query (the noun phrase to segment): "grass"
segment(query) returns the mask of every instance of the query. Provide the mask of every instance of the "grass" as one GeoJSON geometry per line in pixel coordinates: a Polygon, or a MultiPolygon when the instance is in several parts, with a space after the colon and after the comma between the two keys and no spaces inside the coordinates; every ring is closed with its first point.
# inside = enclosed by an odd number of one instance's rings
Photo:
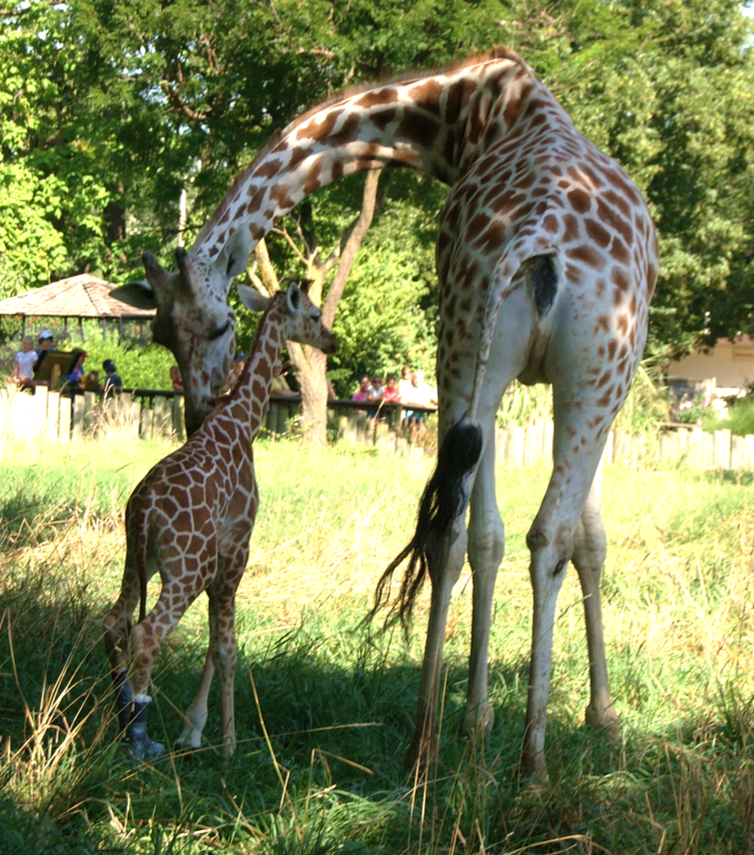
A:
{"type": "MultiPolygon", "coordinates": [[[[530,596],[525,538],[548,479],[546,468],[498,471],[499,501],[507,532],[506,558],[497,585],[491,652],[491,690],[496,726],[484,740],[471,741],[461,732],[472,587],[466,574],[456,588],[447,633],[440,754],[418,779],[407,777],[400,765],[412,731],[426,611],[425,598],[410,640],[362,624],[379,573],[407,539],[430,463],[342,450],[310,451],[293,442],[259,442],[255,453],[262,503],[238,605],[239,664],[235,688],[239,750],[228,764],[217,755],[219,698],[213,690],[205,749],[191,756],[172,755],[153,767],[132,765],[118,746],[99,622],[116,595],[123,561],[122,507],[132,486],[166,448],[111,439],[49,454],[31,446],[4,444],[0,478],[0,853],[259,853],[263,855],[329,855],[333,853],[744,853],[754,851],[753,656],[751,475],[607,467],[603,505],[609,540],[604,609],[613,693],[623,721],[622,741],[615,745],[583,727],[587,671],[579,587],[571,570],[559,600],[547,748],[552,787],[532,792],[515,776],[524,724],[530,625],[530,596]]],[[[151,736],[171,744],[180,731],[177,713],[192,699],[206,648],[206,607],[197,602],[165,645],[156,666],[151,736]]]]}

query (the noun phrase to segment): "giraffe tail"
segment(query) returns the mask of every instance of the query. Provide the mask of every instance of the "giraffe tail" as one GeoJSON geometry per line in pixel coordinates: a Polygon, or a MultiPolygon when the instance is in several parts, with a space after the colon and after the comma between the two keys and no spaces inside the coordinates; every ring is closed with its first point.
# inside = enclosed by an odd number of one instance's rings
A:
{"type": "Polygon", "coordinates": [[[379,609],[389,601],[392,577],[400,565],[408,558],[408,563],[398,596],[386,621],[386,626],[400,621],[404,631],[408,629],[415,601],[428,573],[432,575],[433,569],[444,565],[449,543],[448,535],[455,520],[465,508],[467,500],[466,477],[477,464],[481,455],[483,438],[481,427],[462,419],[447,431],[439,450],[437,464],[421,498],[414,535],[407,545],[385,570],[377,585],[374,605],[366,620],[372,620],[379,609]]]}
{"type": "Polygon", "coordinates": [[[147,566],[150,535],[149,515],[147,510],[140,501],[137,507],[138,520],[135,527],[138,532],[136,548],[136,557],[137,575],[139,582],[139,623],[143,621],[146,616],[147,588],[148,576],[147,566]]]}

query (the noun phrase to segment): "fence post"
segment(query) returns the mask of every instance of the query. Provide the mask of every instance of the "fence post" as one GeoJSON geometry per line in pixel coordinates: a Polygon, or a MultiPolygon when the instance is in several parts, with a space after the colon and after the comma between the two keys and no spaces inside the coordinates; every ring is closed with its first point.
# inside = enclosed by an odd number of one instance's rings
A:
{"type": "Polygon", "coordinates": [[[145,407],[141,409],[139,433],[141,439],[148,440],[152,438],[153,428],[153,410],[149,408],[145,407]]]}
{"type": "Polygon", "coordinates": [[[725,429],[714,432],[714,450],[715,464],[716,468],[731,469],[731,439],[732,433],[730,429],[725,429]]]}
{"type": "Polygon", "coordinates": [[[47,403],[49,407],[49,400],[56,399],[57,401],[56,407],[59,413],[59,423],[58,438],[59,442],[70,443],[71,439],[72,417],[72,402],[70,398],[62,396],[57,392],[51,392],[47,403]]]}
{"type": "Polygon", "coordinates": [[[161,397],[156,397],[154,401],[153,420],[153,435],[156,433],[162,436],[172,436],[172,431],[171,427],[172,419],[172,414],[168,406],[166,399],[161,397]]]}
{"type": "Polygon", "coordinates": [[[177,395],[172,399],[172,420],[173,430],[180,442],[184,442],[186,438],[185,433],[184,408],[184,400],[183,396],[177,395]]]}

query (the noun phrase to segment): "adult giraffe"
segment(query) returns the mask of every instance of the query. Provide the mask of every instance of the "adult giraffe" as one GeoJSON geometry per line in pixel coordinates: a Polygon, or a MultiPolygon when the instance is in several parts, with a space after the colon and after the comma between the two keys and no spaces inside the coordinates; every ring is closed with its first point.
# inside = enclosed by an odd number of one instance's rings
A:
{"type": "Polygon", "coordinates": [[[492,595],[504,548],[504,531],[494,496],[494,417],[504,391],[515,377],[526,383],[549,382],[553,387],[554,415],[553,472],[537,516],[527,536],[534,596],[532,653],[523,762],[524,773],[546,781],[544,742],[556,602],[568,561],[573,558],[584,593],[591,688],[586,721],[615,731],[618,719],[609,694],[598,583],[605,555],[605,535],[599,512],[599,463],[611,423],[623,404],[645,344],[649,303],[655,286],[658,260],[654,227],[642,197],[622,169],[577,132],[570,118],[525,62],[509,49],[497,49],[452,70],[407,78],[344,95],[311,110],[274,136],[246,171],[238,177],[173,276],[224,299],[234,271],[275,222],[309,194],[344,175],[380,167],[405,167],[431,174],[450,187],[439,230],[436,259],[441,286],[437,371],[441,446],[438,463],[421,502],[416,534],[387,570],[378,588],[377,605],[386,597],[390,577],[403,559],[410,559],[399,597],[400,616],[408,619],[418,589],[429,571],[432,596],[415,734],[406,758],[411,765],[432,750],[444,634],[451,591],[459,576],[466,552],[473,572],[473,622],[466,722],[471,728],[492,726],[493,712],[487,697],[487,664],[492,595]]]}

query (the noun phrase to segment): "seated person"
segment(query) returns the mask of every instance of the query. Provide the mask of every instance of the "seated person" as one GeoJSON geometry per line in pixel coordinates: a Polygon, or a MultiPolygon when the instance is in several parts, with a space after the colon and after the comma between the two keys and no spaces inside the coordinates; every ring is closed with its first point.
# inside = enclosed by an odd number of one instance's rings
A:
{"type": "Polygon", "coordinates": [[[370,401],[378,402],[382,400],[385,390],[381,376],[375,375],[372,380],[368,390],[369,398],[370,401]]]}
{"type": "Polygon", "coordinates": [[[363,375],[359,381],[359,388],[352,396],[351,400],[358,402],[366,402],[370,400],[369,395],[369,390],[371,387],[371,382],[368,375],[363,375]]]}
{"type": "Polygon", "coordinates": [[[64,388],[68,390],[83,389],[85,385],[83,364],[87,356],[86,351],[77,348],[73,350],[70,364],[68,370],[65,375],[65,383],[64,388]]]}
{"type": "Polygon", "coordinates": [[[86,391],[102,391],[99,382],[99,373],[95,370],[90,370],[83,379],[84,387],[86,391]]]}
{"type": "Polygon", "coordinates": [[[11,382],[24,388],[31,388],[34,369],[38,357],[33,348],[33,339],[29,336],[24,336],[21,345],[21,350],[16,353],[14,361],[14,371],[11,378],[11,382]]]}
{"type": "Polygon", "coordinates": [[[45,329],[40,334],[38,338],[38,345],[35,351],[38,357],[41,357],[42,353],[51,352],[55,352],[53,335],[49,330],[45,329]]]}
{"type": "Polygon", "coordinates": [[[102,364],[103,369],[106,375],[103,390],[105,393],[112,392],[117,394],[122,390],[123,384],[121,379],[117,372],[115,364],[112,359],[105,359],[102,364]]]}
{"type": "MultiPolygon", "coordinates": [[[[437,397],[436,392],[425,382],[423,370],[418,370],[413,373],[411,386],[402,397],[403,403],[418,405],[424,407],[435,408],[437,401],[437,397]]],[[[416,411],[410,410],[405,412],[406,420],[414,427],[423,427],[427,415],[426,411],[416,411]]]]}

